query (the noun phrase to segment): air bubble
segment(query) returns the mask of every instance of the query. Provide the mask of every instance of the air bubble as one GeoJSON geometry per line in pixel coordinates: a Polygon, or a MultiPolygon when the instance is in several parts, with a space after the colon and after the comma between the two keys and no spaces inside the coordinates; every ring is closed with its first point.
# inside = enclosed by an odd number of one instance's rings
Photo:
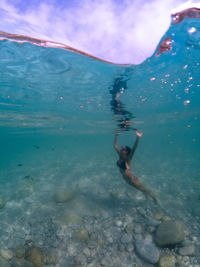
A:
{"type": "Polygon", "coordinates": [[[185,107],[186,106],[190,103],[190,100],[185,100],[184,103],[185,107]]]}
{"type": "Polygon", "coordinates": [[[191,27],[188,31],[188,33],[192,34],[192,33],[196,32],[196,28],[195,27],[191,27]]]}

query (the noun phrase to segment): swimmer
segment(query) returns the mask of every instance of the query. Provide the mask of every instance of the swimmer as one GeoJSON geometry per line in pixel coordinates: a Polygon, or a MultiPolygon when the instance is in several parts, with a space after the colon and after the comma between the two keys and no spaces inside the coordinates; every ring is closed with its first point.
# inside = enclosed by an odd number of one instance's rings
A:
{"type": "Polygon", "coordinates": [[[137,131],[136,134],[137,135],[136,140],[132,148],[131,150],[131,148],[127,146],[122,146],[119,150],[117,142],[117,137],[118,133],[115,134],[114,145],[115,148],[119,156],[119,161],[118,159],[117,164],[118,168],[119,166],[120,172],[127,183],[133,186],[145,194],[150,196],[154,201],[157,205],[157,200],[154,194],[147,188],[143,186],[135,175],[133,174],[132,173],[130,169],[131,161],[133,157],[135,151],[138,145],[139,139],[141,138],[142,134],[142,132],[141,131],[137,131]]]}

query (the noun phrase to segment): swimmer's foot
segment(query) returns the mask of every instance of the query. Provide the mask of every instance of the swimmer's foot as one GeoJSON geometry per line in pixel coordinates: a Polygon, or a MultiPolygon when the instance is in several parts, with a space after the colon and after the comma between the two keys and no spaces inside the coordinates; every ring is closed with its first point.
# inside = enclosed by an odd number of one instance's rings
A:
{"type": "Polygon", "coordinates": [[[157,199],[153,193],[151,191],[150,194],[149,194],[153,200],[156,205],[158,205],[158,203],[157,199]]]}

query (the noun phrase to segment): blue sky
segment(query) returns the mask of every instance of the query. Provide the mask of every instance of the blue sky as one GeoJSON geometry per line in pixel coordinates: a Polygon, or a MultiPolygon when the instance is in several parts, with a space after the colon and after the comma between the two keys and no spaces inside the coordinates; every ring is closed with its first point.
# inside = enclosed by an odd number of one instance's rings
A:
{"type": "MultiPolygon", "coordinates": [[[[91,54],[116,63],[140,63],[153,54],[160,40],[170,26],[172,10],[179,7],[184,4],[183,8],[188,7],[188,1],[184,0],[113,0],[16,0],[0,0],[0,30],[12,33],[22,34],[47,40],[63,43],[91,54]]],[[[189,6],[193,6],[190,2],[189,6]]]]}

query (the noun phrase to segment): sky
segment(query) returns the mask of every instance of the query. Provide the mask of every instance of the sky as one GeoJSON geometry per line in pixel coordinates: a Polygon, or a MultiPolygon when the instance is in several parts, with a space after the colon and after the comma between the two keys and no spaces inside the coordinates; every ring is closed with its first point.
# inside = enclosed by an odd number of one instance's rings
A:
{"type": "Polygon", "coordinates": [[[153,54],[161,39],[170,26],[171,22],[171,14],[176,8],[184,9],[190,6],[195,5],[195,0],[192,3],[185,0],[88,0],[0,0],[0,30],[10,33],[28,35],[26,36],[62,43],[109,61],[116,63],[138,64],[142,62],[153,54]]]}

